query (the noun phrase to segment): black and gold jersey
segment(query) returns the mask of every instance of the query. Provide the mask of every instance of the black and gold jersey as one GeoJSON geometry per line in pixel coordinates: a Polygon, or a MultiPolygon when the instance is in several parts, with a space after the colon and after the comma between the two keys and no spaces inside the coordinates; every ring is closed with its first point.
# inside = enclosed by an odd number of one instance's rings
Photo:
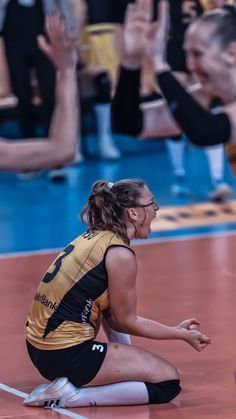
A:
{"type": "Polygon", "coordinates": [[[125,11],[128,4],[135,0],[86,0],[86,2],[88,13],[88,24],[114,23],[122,23],[124,18],[125,11]]]}
{"type": "Polygon", "coordinates": [[[97,332],[97,327],[101,311],[109,307],[108,280],[105,264],[105,258],[107,250],[112,246],[121,246],[129,248],[120,237],[110,231],[94,231],[87,232],[78,237],[67,246],[54,261],[44,276],[35,294],[26,326],[26,337],[27,341],[37,348],[47,350],[60,349],[72,346],[94,338],[97,332]]]}
{"type": "Polygon", "coordinates": [[[114,0],[86,0],[87,9],[88,13],[88,24],[113,23],[114,19],[114,0]]]}
{"type": "MultiPolygon", "coordinates": [[[[214,1],[212,3],[212,0],[199,0],[202,7],[204,11],[212,10],[212,9],[216,8],[216,5],[214,1]]],[[[223,5],[223,6],[227,8],[228,6],[230,7],[234,7],[235,0],[224,0],[223,5]]]]}

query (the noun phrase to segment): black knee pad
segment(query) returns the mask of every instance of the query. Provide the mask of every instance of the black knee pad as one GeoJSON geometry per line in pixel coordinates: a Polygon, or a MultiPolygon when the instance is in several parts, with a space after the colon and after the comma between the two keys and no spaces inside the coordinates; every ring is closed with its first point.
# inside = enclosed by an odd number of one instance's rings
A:
{"type": "Polygon", "coordinates": [[[111,82],[106,72],[102,72],[94,77],[94,82],[96,89],[96,101],[99,103],[110,103],[111,97],[111,82]]]}
{"type": "Polygon", "coordinates": [[[151,383],[145,382],[149,397],[149,403],[152,404],[161,404],[170,402],[173,399],[179,394],[181,390],[180,381],[179,379],[174,379],[172,380],[164,381],[157,383],[151,383]]]}

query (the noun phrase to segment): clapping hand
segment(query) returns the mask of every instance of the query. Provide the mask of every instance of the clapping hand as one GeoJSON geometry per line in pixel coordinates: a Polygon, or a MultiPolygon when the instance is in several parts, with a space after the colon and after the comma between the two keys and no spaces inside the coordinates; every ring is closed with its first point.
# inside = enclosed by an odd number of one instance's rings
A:
{"type": "Polygon", "coordinates": [[[133,3],[128,5],[125,16],[124,30],[123,35],[123,63],[129,67],[140,67],[144,56],[154,62],[154,67],[157,71],[167,66],[166,59],[166,52],[169,30],[169,4],[168,0],[161,0],[159,4],[158,11],[159,18],[158,21],[152,22],[153,0],[137,0],[133,3]]]}
{"type": "Polygon", "coordinates": [[[152,22],[153,0],[137,0],[133,3],[129,4],[126,10],[123,34],[123,64],[126,64],[131,67],[134,66],[138,67],[141,66],[142,61],[145,56],[151,56],[153,47],[154,34],[155,34],[157,27],[157,22],[152,22]]]}
{"type": "Polygon", "coordinates": [[[161,71],[169,67],[166,61],[167,45],[169,34],[170,21],[169,10],[169,0],[161,0],[158,6],[158,24],[154,27],[152,35],[152,48],[150,48],[155,71],[161,71]]]}
{"type": "Polygon", "coordinates": [[[212,343],[211,339],[207,336],[201,333],[199,329],[200,325],[199,321],[197,319],[193,318],[191,319],[185,320],[178,325],[178,328],[181,328],[186,330],[187,331],[184,336],[184,340],[190,344],[192,346],[199,352],[206,348],[208,345],[212,343]]]}
{"type": "Polygon", "coordinates": [[[67,68],[71,68],[75,67],[78,59],[77,54],[77,46],[78,40],[76,34],[70,33],[68,36],[65,25],[65,20],[60,17],[58,13],[54,13],[56,14],[46,16],[46,30],[49,40],[49,41],[42,35],[38,35],[38,43],[40,48],[51,61],[57,69],[63,70],[67,68]]]}

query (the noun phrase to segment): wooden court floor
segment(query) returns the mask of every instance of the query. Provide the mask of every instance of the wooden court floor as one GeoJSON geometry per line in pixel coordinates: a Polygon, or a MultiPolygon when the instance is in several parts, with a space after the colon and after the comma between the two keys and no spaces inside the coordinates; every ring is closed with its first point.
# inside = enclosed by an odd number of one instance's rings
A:
{"type": "Polygon", "coordinates": [[[180,370],[183,390],[176,402],[165,405],[83,408],[61,410],[61,412],[37,408],[23,407],[22,402],[22,395],[29,392],[37,385],[44,382],[43,378],[37,373],[27,357],[24,340],[24,325],[34,291],[42,275],[55,255],[47,254],[0,258],[0,316],[1,324],[0,347],[0,418],[63,418],[67,417],[97,419],[131,418],[136,419],[236,419],[236,389],[234,375],[236,366],[236,235],[223,235],[225,236],[181,240],[135,246],[138,260],[139,272],[137,281],[139,313],[170,325],[174,325],[186,318],[197,317],[201,323],[202,330],[212,338],[213,344],[200,354],[186,343],[179,341],[155,341],[138,338],[133,338],[134,343],[154,352],[174,363],[180,370]]]}

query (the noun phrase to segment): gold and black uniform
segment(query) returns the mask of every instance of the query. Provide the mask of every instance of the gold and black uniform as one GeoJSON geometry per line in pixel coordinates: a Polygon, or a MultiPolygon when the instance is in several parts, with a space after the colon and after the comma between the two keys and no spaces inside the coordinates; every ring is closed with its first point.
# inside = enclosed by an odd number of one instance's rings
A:
{"type": "Polygon", "coordinates": [[[120,237],[110,231],[93,231],[84,233],[73,241],[60,253],[44,276],[34,296],[26,326],[26,337],[28,350],[32,361],[42,375],[47,379],[52,380],[59,376],[67,376],[75,385],[80,386],[90,381],[95,376],[102,364],[106,351],[106,344],[93,341],[98,331],[98,325],[101,312],[109,307],[108,280],[105,264],[105,258],[108,249],[113,246],[120,246],[129,248],[120,237]]]}
{"type": "Polygon", "coordinates": [[[116,35],[117,25],[120,13],[120,8],[121,4],[119,4],[125,0],[86,0],[85,2],[87,6],[87,16],[88,14],[87,24],[82,34],[83,43],[87,48],[81,53],[81,62],[88,67],[92,66],[101,67],[106,70],[113,85],[115,85],[120,58],[116,46],[116,35]]]}

